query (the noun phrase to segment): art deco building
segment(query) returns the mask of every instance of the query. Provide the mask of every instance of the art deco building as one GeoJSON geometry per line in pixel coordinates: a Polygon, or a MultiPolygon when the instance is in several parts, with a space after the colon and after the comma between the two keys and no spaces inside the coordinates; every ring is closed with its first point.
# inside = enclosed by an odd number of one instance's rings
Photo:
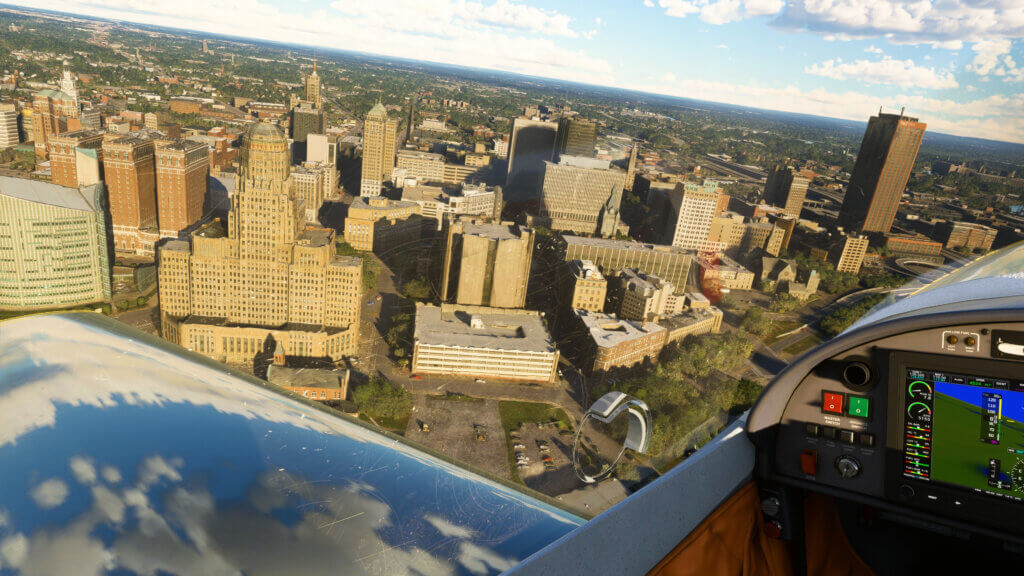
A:
{"type": "Polygon", "coordinates": [[[102,155],[103,133],[95,130],[79,130],[51,136],[48,144],[51,167],[51,181],[60,186],[75,187],[94,184],[102,179],[102,155]]]}
{"type": "Polygon", "coordinates": [[[916,118],[880,113],[869,120],[839,215],[839,224],[843,226],[847,233],[888,233],[892,226],[900,202],[918,153],[927,126],[916,118]]]}
{"type": "Polygon", "coordinates": [[[621,223],[619,212],[624,182],[624,172],[611,168],[608,160],[562,155],[558,163],[544,162],[542,191],[537,223],[553,230],[570,231],[574,233],[609,237],[618,232],[625,232],[629,229],[621,223]]]}
{"type": "Polygon", "coordinates": [[[158,220],[161,237],[179,237],[202,219],[204,204],[207,195],[210,167],[209,156],[206,144],[188,140],[179,140],[174,142],[157,146],[155,153],[158,220]]]}
{"type": "Polygon", "coordinates": [[[323,108],[322,93],[322,86],[321,79],[318,74],[316,62],[314,62],[312,72],[305,79],[305,100],[313,105],[317,108],[323,108]]]}
{"type": "Polygon", "coordinates": [[[138,253],[152,253],[154,242],[159,239],[156,197],[156,166],[155,155],[156,143],[151,136],[141,132],[105,142],[102,147],[103,157],[104,179],[108,190],[115,250],[138,253]]]}
{"type": "Polygon", "coordinates": [[[390,179],[395,165],[396,144],[398,120],[393,118],[389,118],[385,107],[378,102],[367,115],[364,124],[362,146],[362,168],[360,196],[379,196],[384,181],[390,179]]]}
{"type": "Polygon", "coordinates": [[[109,300],[111,296],[111,282],[104,189],[101,182],[85,187],[65,187],[33,180],[0,176],[0,309],[47,309],[97,303],[109,300]]]}
{"type": "Polygon", "coordinates": [[[767,177],[764,195],[766,202],[774,206],[782,208],[785,214],[799,219],[803,206],[810,180],[792,168],[778,165],[771,169],[767,177]]]}
{"type": "Polygon", "coordinates": [[[337,360],[356,351],[360,313],[362,266],[360,258],[336,256],[333,230],[304,224],[304,201],[296,195],[290,174],[288,138],[277,126],[265,123],[256,125],[246,133],[240,157],[240,169],[229,215],[227,233],[216,223],[191,234],[192,247],[186,241],[170,241],[160,249],[159,278],[163,337],[223,362],[249,363],[272,352],[280,342],[289,355],[337,360]]]}
{"type": "Polygon", "coordinates": [[[503,308],[522,308],[525,304],[533,249],[534,231],[510,222],[493,223],[463,219],[459,219],[448,226],[441,280],[441,300],[460,304],[489,306],[503,308]]]}

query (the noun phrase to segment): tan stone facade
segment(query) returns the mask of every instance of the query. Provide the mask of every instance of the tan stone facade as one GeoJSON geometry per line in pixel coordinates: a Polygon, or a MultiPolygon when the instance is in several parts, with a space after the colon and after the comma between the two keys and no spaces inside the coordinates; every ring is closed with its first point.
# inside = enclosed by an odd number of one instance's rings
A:
{"type": "Polygon", "coordinates": [[[503,308],[522,308],[525,304],[533,247],[534,233],[532,229],[519,226],[511,222],[491,223],[461,219],[448,225],[445,253],[443,261],[441,295],[443,301],[450,301],[460,304],[489,306],[503,308]]]}
{"type": "Polygon", "coordinates": [[[386,109],[379,103],[367,114],[364,124],[362,142],[362,170],[360,196],[379,196],[384,181],[390,179],[395,165],[396,142],[398,125],[398,119],[389,118],[386,109]]]}
{"type": "Polygon", "coordinates": [[[344,240],[357,250],[381,252],[387,250],[397,250],[403,247],[418,243],[423,227],[420,205],[414,202],[393,200],[381,197],[356,198],[350,206],[344,224],[344,240]]]}

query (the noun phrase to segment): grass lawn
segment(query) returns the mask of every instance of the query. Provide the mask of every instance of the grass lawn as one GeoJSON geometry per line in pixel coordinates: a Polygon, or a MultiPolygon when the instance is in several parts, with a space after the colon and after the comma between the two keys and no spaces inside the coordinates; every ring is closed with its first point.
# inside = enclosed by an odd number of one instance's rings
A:
{"type": "Polygon", "coordinates": [[[507,454],[510,471],[513,481],[523,484],[517,473],[516,462],[513,446],[515,442],[511,437],[510,433],[524,424],[555,422],[560,430],[572,430],[572,426],[566,413],[560,408],[548,404],[512,401],[498,401],[499,411],[502,424],[506,437],[507,454]]]}
{"type": "Polygon", "coordinates": [[[478,398],[459,393],[447,392],[443,394],[428,395],[425,397],[432,400],[447,401],[475,402],[482,403],[486,401],[482,398],[478,398]]]}
{"type": "Polygon", "coordinates": [[[399,435],[404,436],[411,413],[397,419],[383,418],[376,418],[372,420],[364,413],[360,413],[358,417],[363,420],[372,424],[375,422],[378,426],[388,431],[399,435]]]}
{"type": "Polygon", "coordinates": [[[782,352],[795,356],[801,354],[822,343],[822,340],[817,336],[813,334],[785,348],[782,352]]]}
{"type": "Polygon", "coordinates": [[[802,323],[796,320],[788,320],[782,321],[773,322],[770,331],[765,337],[764,342],[767,344],[771,344],[779,339],[779,335],[784,334],[802,325],[802,323]]]}

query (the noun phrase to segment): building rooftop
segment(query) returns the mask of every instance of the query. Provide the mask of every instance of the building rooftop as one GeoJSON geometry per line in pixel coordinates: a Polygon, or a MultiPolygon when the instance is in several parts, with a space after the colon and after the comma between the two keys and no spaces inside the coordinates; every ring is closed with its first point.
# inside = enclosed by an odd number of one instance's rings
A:
{"type": "Polygon", "coordinates": [[[572,273],[575,277],[596,280],[603,280],[604,277],[597,266],[591,260],[572,260],[567,263],[572,273]]]}
{"type": "Polygon", "coordinates": [[[415,186],[407,186],[402,189],[402,200],[414,202],[427,200],[436,201],[444,200],[450,194],[441,187],[436,186],[419,185],[415,186]]]}
{"type": "Polygon", "coordinates": [[[692,255],[696,252],[673,246],[641,243],[635,241],[585,237],[563,234],[562,237],[567,244],[572,245],[578,245],[627,250],[671,252],[686,255],[692,255]]]}
{"type": "Polygon", "coordinates": [[[345,370],[332,370],[324,368],[304,367],[296,368],[271,364],[267,371],[267,381],[278,386],[335,389],[340,389],[345,378],[345,370]]]}
{"type": "Polygon", "coordinates": [[[333,236],[333,230],[320,227],[306,226],[301,232],[297,239],[299,243],[310,246],[317,247],[323,246],[331,243],[333,236]]]}
{"type": "Polygon", "coordinates": [[[170,240],[162,245],[162,250],[186,252],[190,252],[190,246],[188,242],[183,240],[170,240]]]}
{"type": "Polygon", "coordinates": [[[82,129],[53,135],[52,134],[51,139],[81,139],[98,136],[102,136],[104,134],[102,131],[89,129],[82,129]]]}
{"type": "Polygon", "coordinates": [[[543,322],[539,312],[533,311],[444,304],[440,307],[417,303],[414,336],[420,344],[427,345],[547,353],[555,352],[555,345],[543,322]]]}
{"type": "Polygon", "coordinates": [[[96,184],[79,189],[60,186],[55,184],[29,179],[4,176],[0,176],[0,195],[36,203],[50,205],[72,210],[87,211],[96,211],[97,208],[94,203],[96,188],[103,184],[96,184]]]}
{"type": "Polygon", "coordinates": [[[203,148],[207,147],[206,144],[192,140],[184,139],[180,139],[160,147],[164,149],[183,151],[190,151],[199,148],[203,148]]]}
{"type": "Polygon", "coordinates": [[[586,157],[566,155],[559,156],[559,165],[590,169],[611,170],[610,160],[586,157]]]}
{"type": "Polygon", "coordinates": [[[584,325],[592,340],[600,347],[613,347],[629,341],[644,337],[657,332],[664,332],[665,328],[653,322],[643,322],[621,319],[614,315],[578,309],[573,312],[584,325]]]}
{"type": "Polygon", "coordinates": [[[493,223],[474,220],[461,220],[464,235],[474,235],[481,236],[496,240],[502,240],[517,239],[521,237],[523,231],[529,231],[529,229],[509,222],[493,223]]]}
{"type": "Polygon", "coordinates": [[[711,306],[702,308],[691,308],[669,317],[659,318],[658,323],[671,332],[703,321],[713,316],[722,314],[721,310],[716,307],[711,306]]]}

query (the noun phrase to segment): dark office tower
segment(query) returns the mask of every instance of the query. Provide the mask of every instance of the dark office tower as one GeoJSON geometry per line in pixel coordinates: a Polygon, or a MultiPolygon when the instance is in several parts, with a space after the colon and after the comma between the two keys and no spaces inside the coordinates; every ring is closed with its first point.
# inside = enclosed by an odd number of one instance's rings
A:
{"type": "Polygon", "coordinates": [[[299,142],[305,142],[309,134],[323,134],[325,131],[325,118],[323,110],[309,103],[304,102],[294,108],[292,112],[292,140],[299,142]]]}
{"type": "Polygon", "coordinates": [[[576,117],[572,118],[564,117],[559,120],[556,141],[556,155],[561,155],[594,158],[596,145],[596,124],[589,120],[576,117]]]}
{"type": "Polygon", "coordinates": [[[805,199],[810,180],[792,168],[779,165],[775,165],[769,172],[765,187],[764,199],[767,203],[783,209],[786,214],[795,218],[799,218],[805,199]]]}
{"type": "Polygon", "coordinates": [[[880,112],[878,116],[872,117],[866,130],[839,216],[839,223],[848,232],[889,233],[901,198],[917,156],[926,126],[916,118],[880,112]]]}
{"type": "Polygon", "coordinates": [[[512,130],[507,179],[504,194],[506,201],[524,201],[538,198],[545,161],[552,161],[558,125],[553,122],[523,118],[516,118],[512,130]]]}
{"type": "Polygon", "coordinates": [[[418,92],[409,99],[409,112],[407,122],[405,138],[405,142],[411,142],[414,123],[415,106],[418,99],[418,92]]]}

